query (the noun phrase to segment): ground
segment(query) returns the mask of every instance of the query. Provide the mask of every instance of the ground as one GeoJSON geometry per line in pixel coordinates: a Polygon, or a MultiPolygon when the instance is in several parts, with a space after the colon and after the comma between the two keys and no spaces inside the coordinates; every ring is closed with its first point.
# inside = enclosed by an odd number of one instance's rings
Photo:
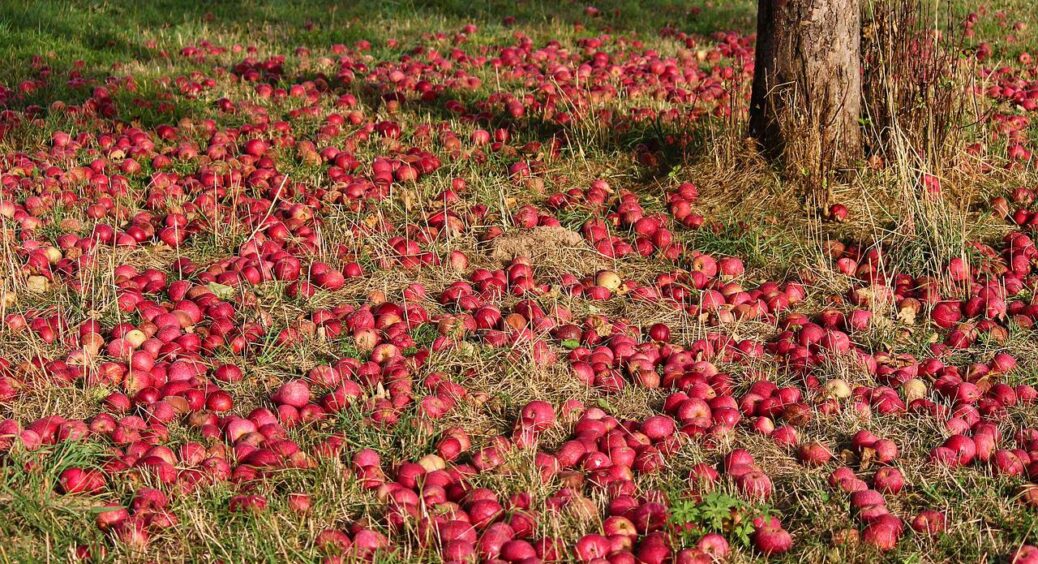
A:
{"type": "Polygon", "coordinates": [[[745,137],[755,18],[755,2],[391,2],[164,2],[47,2],[0,5],[0,473],[0,556],[6,561],[452,561],[491,560],[734,561],[992,561],[1037,559],[1038,488],[1038,347],[1035,343],[1035,179],[1038,19],[1026,0],[905,6],[907,39],[882,52],[883,29],[866,25],[866,84],[896,101],[894,121],[875,104],[864,120],[869,160],[824,178],[825,202],[808,196],[818,177],[802,163],[767,163],[745,137]]]}

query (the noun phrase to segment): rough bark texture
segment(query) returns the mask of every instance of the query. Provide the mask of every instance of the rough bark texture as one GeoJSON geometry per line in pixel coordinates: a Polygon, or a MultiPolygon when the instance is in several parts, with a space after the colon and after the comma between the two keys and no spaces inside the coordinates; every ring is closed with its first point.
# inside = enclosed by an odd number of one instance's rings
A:
{"type": "Polygon", "coordinates": [[[751,103],[750,132],[768,157],[786,156],[797,166],[818,167],[821,173],[848,165],[861,156],[862,146],[859,120],[861,113],[861,79],[860,42],[861,14],[859,0],[759,0],[755,71],[751,103]]]}

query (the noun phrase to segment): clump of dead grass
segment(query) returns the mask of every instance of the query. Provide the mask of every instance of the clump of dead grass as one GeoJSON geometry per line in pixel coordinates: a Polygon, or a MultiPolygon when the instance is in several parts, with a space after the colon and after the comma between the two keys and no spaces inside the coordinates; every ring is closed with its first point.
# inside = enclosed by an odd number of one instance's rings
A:
{"type": "Polygon", "coordinates": [[[492,239],[488,244],[490,258],[504,265],[518,258],[525,258],[540,267],[549,268],[553,266],[560,267],[570,272],[581,274],[590,274],[602,269],[608,268],[612,265],[605,257],[593,250],[579,233],[562,227],[536,227],[516,232],[508,232],[492,239]]]}

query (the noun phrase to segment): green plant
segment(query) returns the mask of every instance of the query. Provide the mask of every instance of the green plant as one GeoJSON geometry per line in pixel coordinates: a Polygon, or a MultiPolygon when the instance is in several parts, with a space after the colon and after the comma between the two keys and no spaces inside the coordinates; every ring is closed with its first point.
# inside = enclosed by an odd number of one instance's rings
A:
{"type": "Polygon", "coordinates": [[[720,491],[713,491],[697,499],[685,497],[671,500],[670,523],[681,539],[683,545],[692,544],[705,534],[712,533],[722,534],[727,538],[736,540],[743,546],[750,546],[753,529],[753,520],[758,517],[766,517],[777,515],[773,509],[765,505],[753,504],[720,491]]]}

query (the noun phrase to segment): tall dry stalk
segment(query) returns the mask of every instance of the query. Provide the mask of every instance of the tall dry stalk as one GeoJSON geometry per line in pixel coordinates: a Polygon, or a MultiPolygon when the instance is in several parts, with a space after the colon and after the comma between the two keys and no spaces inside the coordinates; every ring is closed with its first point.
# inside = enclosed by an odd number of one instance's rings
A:
{"type": "Polygon", "coordinates": [[[867,136],[871,155],[886,163],[897,199],[902,204],[898,227],[894,230],[891,247],[902,266],[918,273],[939,273],[952,257],[965,258],[967,238],[966,211],[943,195],[942,184],[963,144],[969,107],[967,95],[975,72],[963,55],[964,37],[950,35],[951,14],[948,7],[916,0],[868,0],[863,35],[864,92],[867,136]]]}

